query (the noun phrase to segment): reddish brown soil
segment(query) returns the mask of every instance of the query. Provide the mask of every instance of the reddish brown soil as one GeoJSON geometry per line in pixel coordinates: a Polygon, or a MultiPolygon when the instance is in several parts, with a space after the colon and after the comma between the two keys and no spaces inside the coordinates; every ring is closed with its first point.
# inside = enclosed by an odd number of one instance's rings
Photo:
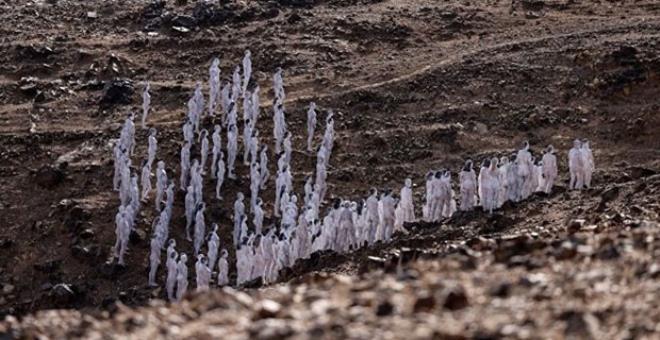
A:
{"type": "MultiPolygon", "coordinates": [[[[126,270],[105,264],[115,237],[113,222],[119,199],[111,187],[112,163],[110,140],[118,136],[120,124],[130,110],[139,111],[143,82],[151,82],[153,110],[149,123],[159,129],[158,158],[166,161],[171,176],[178,179],[178,156],[185,105],[197,81],[206,81],[211,58],[219,56],[225,78],[248,47],[252,51],[255,76],[262,89],[261,139],[271,131],[271,74],[280,65],[285,71],[287,119],[294,133],[296,190],[302,190],[302,176],[313,171],[314,157],[304,151],[304,113],[310,100],[335,111],[338,135],[328,180],[332,197],[362,198],[371,186],[398,188],[407,175],[417,184],[416,197],[421,204],[424,172],[434,167],[457,170],[467,156],[476,159],[511,151],[526,138],[536,151],[550,143],[560,150],[560,170],[566,174],[566,153],[574,137],[589,138],[596,157],[595,188],[583,193],[565,192],[563,181],[551,197],[539,196],[489,217],[479,213],[460,215],[440,225],[418,225],[388,245],[381,245],[349,255],[321,254],[283,274],[286,283],[281,290],[319,289],[331,301],[343,286],[352,300],[358,294],[350,289],[362,277],[367,282],[395,279],[379,270],[379,266],[391,267],[403,253],[404,263],[423,282],[433,275],[465,289],[470,301],[457,312],[445,311],[436,319],[410,317],[395,300],[392,314],[410,325],[451,324],[464,325],[440,334],[508,336],[503,325],[512,323],[535,337],[583,336],[584,326],[593,338],[652,336],[660,319],[651,301],[658,301],[658,176],[660,169],[660,5],[652,0],[631,2],[519,1],[341,0],[231,1],[207,6],[169,1],[162,7],[130,1],[35,1],[20,3],[0,0],[0,181],[0,315],[24,315],[48,308],[73,308],[104,318],[102,310],[116,311],[116,301],[139,306],[164,293],[146,288],[148,240],[153,211],[146,208],[140,215],[141,236],[131,244],[126,270]],[[114,79],[127,79],[136,90],[126,103],[103,102],[104,87],[114,79]],[[521,254],[503,251],[513,235],[524,235],[534,248],[521,254]],[[569,220],[582,217],[597,229],[580,231],[578,237],[565,234],[569,220]],[[486,293],[487,286],[511,282],[510,297],[504,302],[486,293]],[[311,272],[349,274],[351,284],[337,284],[335,276],[310,284],[311,272]],[[171,26],[188,18],[175,16],[193,16],[189,33],[176,32],[171,26]],[[520,281],[545,274],[542,291],[520,281]],[[577,249],[567,260],[560,254],[566,240],[577,249]],[[620,256],[603,259],[597,255],[613,247],[620,256]],[[58,294],[57,284],[68,284],[74,295],[58,294]],[[593,333],[594,317],[603,333],[593,333]],[[408,264],[408,257],[427,257],[408,264]],[[635,301],[635,308],[625,305],[626,300],[635,301]]],[[[240,164],[240,180],[228,183],[227,201],[208,200],[208,220],[220,223],[228,245],[229,208],[238,190],[247,190],[247,169],[240,164]]],[[[444,287],[402,281],[403,291],[438,294],[430,310],[443,309],[444,287]]],[[[360,326],[396,337],[409,327],[384,328],[389,316],[360,326]]],[[[135,164],[146,154],[146,132],[138,128],[135,164]]],[[[175,217],[171,231],[181,243],[183,219],[175,217]]],[[[382,298],[382,281],[372,290],[376,310],[382,298]]],[[[268,298],[269,290],[246,289],[254,299],[268,298]]],[[[316,334],[309,328],[290,325],[292,334],[316,334]]],[[[67,336],[84,336],[86,324],[79,324],[67,336]]],[[[108,321],[102,326],[126,333],[134,332],[108,321]]],[[[278,290],[275,299],[288,306],[287,293],[278,290]]],[[[244,305],[236,318],[252,318],[244,305]]],[[[181,216],[182,196],[175,202],[175,214],[181,216]]],[[[346,329],[355,320],[336,319],[346,329]]],[[[273,189],[269,186],[264,199],[271,202],[273,189]]],[[[360,337],[350,332],[324,335],[360,337]]],[[[235,334],[249,334],[242,325],[235,334]]],[[[306,300],[294,302],[304,310],[306,300]]],[[[185,313],[183,305],[171,311],[185,313]]]]}

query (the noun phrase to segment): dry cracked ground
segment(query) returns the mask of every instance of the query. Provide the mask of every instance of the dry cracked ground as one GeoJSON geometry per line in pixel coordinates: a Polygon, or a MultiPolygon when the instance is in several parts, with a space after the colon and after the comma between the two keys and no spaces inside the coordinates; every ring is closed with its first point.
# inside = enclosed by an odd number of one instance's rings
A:
{"type": "MultiPolygon", "coordinates": [[[[660,4],[653,0],[625,1],[328,0],[184,1],[0,1],[0,204],[0,338],[220,338],[405,338],[658,339],[660,335],[660,204],[660,4]],[[519,204],[509,204],[494,214],[462,213],[436,224],[414,223],[392,241],[344,255],[322,252],[282,273],[277,285],[223,288],[172,306],[161,301],[163,291],[146,287],[148,241],[153,211],[144,209],[131,245],[126,269],[107,264],[114,238],[113,218],[119,202],[109,180],[113,171],[110,143],[127,113],[140,108],[140,93],[146,81],[151,82],[153,111],[148,122],[159,130],[159,157],[176,179],[184,107],[197,81],[205,82],[211,59],[218,56],[226,79],[247,47],[252,51],[256,82],[262,89],[261,131],[271,131],[271,75],[279,65],[285,73],[287,119],[294,133],[295,190],[301,191],[303,176],[313,171],[314,157],[305,151],[303,134],[306,105],[313,99],[324,110],[335,110],[338,134],[329,175],[331,197],[363,198],[370,187],[398,188],[407,175],[414,179],[418,207],[423,202],[423,174],[430,169],[458,169],[465,158],[480,159],[513,151],[524,140],[531,141],[535,153],[548,143],[559,149],[562,178],[551,195],[537,195],[519,204]],[[594,188],[581,192],[566,191],[566,153],[574,138],[590,138],[597,165],[594,188]]],[[[239,166],[240,179],[228,183],[227,201],[209,201],[207,219],[219,222],[227,243],[231,200],[248,183],[247,169],[239,166]]],[[[172,234],[182,243],[183,218],[174,218],[172,234]]],[[[146,132],[139,129],[137,155],[145,154],[146,132]]],[[[184,201],[178,196],[174,211],[179,216],[184,201]]],[[[273,188],[268,186],[264,199],[271,202],[273,188]]]]}

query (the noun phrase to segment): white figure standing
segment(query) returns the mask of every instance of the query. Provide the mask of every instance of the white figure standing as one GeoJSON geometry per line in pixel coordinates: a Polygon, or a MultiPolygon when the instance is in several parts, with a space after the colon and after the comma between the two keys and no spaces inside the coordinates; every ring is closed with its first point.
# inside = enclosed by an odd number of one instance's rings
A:
{"type": "Polygon", "coordinates": [[[188,276],[187,259],[187,255],[185,254],[181,254],[179,260],[177,264],[177,284],[176,297],[176,301],[181,301],[187,290],[188,284],[188,276]]]}
{"type": "Polygon", "coordinates": [[[582,161],[584,173],[583,177],[586,188],[590,188],[592,179],[593,173],[595,169],[595,164],[593,154],[591,148],[590,150],[590,145],[589,141],[585,139],[582,143],[580,150],[582,161]]]}
{"type": "Polygon", "coordinates": [[[213,117],[216,113],[217,101],[220,96],[220,71],[219,64],[220,62],[218,58],[214,58],[212,62],[211,66],[209,70],[209,85],[210,89],[209,98],[209,115],[213,117]]]}
{"type": "Polygon", "coordinates": [[[149,286],[153,287],[157,286],[156,279],[157,269],[161,262],[160,256],[161,248],[161,244],[157,238],[153,237],[150,243],[150,267],[148,283],[149,286]]]}
{"type": "Polygon", "coordinates": [[[252,71],[251,52],[248,50],[246,50],[242,61],[243,67],[243,77],[242,92],[245,94],[247,90],[249,82],[251,77],[252,71]]]}
{"type": "Polygon", "coordinates": [[[216,124],[214,127],[214,131],[212,135],[212,144],[213,142],[212,151],[211,177],[216,179],[217,165],[218,155],[221,151],[222,143],[221,130],[221,126],[216,124]]]}
{"type": "Polygon", "coordinates": [[[569,151],[568,158],[570,178],[569,189],[575,189],[579,190],[583,188],[584,182],[584,160],[582,156],[581,147],[581,141],[577,139],[573,142],[573,147],[569,151]]]}
{"type": "Polygon", "coordinates": [[[461,198],[460,207],[459,207],[461,211],[469,211],[473,209],[476,204],[477,182],[476,175],[473,168],[473,164],[472,160],[467,160],[462,170],[459,175],[460,189],[461,198]]]}
{"type": "Polygon", "coordinates": [[[147,161],[146,160],[143,162],[143,166],[141,172],[141,179],[142,189],[141,200],[146,201],[152,189],[151,180],[150,178],[151,174],[151,168],[147,161]]]}
{"type": "Polygon", "coordinates": [[[412,180],[409,178],[405,178],[404,185],[400,192],[400,202],[399,206],[401,207],[401,218],[403,223],[415,221],[414,207],[412,185],[412,180]]]}
{"type": "Polygon", "coordinates": [[[200,167],[201,173],[205,173],[206,166],[206,162],[208,157],[209,149],[208,132],[205,128],[201,132],[200,136],[201,140],[201,146],[200,150],[201,156],[200,167]]]}
{"type": "Polygon", "coordinates": [[[216,177],[216,199],[221,200],[222,200],[221,190],[225,177],[225,171],[224,154],[220,150],[218,161],[216,177]]]}
{"type": "Polygon", "coordinates": [[[151,168],[155,159],[157,148],[157,141],[156,137],[157,131],[154,127],[149,130],[148,145],[148,158],[147,156],[149,167],[151,168]]]}
{"type": "Polygon", "coordinates": [[[167,270],[166,287],[167,295],[169,301],[173,301],[176,299],[175,292],[175,287],[177,279],[177,252],[173,249],[170,251],[168,247],[168,255],[166,263],[167,270]]]}
{"type": "Polygon", "coordinates": [[[313,140],[316,126],[317,122],[316,106],[315,102],[311,102],[308,109],[307,114],[307,133],[308,131],[307,148],[308,152],[313,152],[313,140]]]}
{"type": "Polygon", "coordinates": [[[542,158],[543,166],[542,171],[544,179],[544,186],[542,189],[547,195],[552,191],[553,186],[558,174],[557,163],[556,157],[554,154],[554,147],[550,144],[546,149],[546,150],[542,158]]]}
{"type": "Polygon", "coordinates": [[[142,96],[143,101],[142,106],[143,111],[141,124],[143,129],[146,129],[146,122],[148,113],[150,109],[151,97],[151,96],[149,92],[150,90],[150,86],[149,82],[147,82],[144,89],[142,96]]]}
{"type": "Polygon", "coordinates": [[[229,284],[228,275],[228,254],[227,250],[223,249],[222,251],[222,255],[218,261],[218,271],[217,282],[218,286],[224,286],[229,284]]]}
{"type": "Polygon", "coordinates": [[[238,144],[236,126],[232,124],[228,127],[227,146],[228,159],[227,166],[228,167],[227,172],[227,177],[231,179],[237,178],[234,172],[234,167],[237,154],[238,144]]]}

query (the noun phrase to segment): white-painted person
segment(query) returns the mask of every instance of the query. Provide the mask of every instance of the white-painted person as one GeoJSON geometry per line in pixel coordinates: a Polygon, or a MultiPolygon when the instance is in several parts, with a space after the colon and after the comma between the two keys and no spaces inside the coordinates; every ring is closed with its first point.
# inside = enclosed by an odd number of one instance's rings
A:
{"type": "Polygon", "coordinates": [[[589,140],[583,140],[581,145],[580,152],[582,160],[583,168],[583,177],[585,187],[590,189],[594,170],[595,172],[595,164],[592,150],[591,150],[589,140]]]}
{"type": "Polygon", "coordinates": [[[157,131],[155,128],[152,128],[148,131],[150,132],[148,138],[148,158],[147,156],[149,167],[151,168],[155,159],[156,154],[157,150],[157,141],[156,137],[157,131]]]}
{"type": "Polygon", "coordinates": [[[555,156],[554,151],[554,147],[550,144],[546,149],[544,154],[542,158],[543,166],[542,172],[544,179],[544,185],[542,189],[546,194],[550,194],[551,192],[558,174],[556,154],[555,156]]]}
{"type": "Polygon", "coordinates": [[[218,261],[218,266],[217,285],[220,286],[225,286],[229,284],[228,273],[228,253],[226,249],[222,249],[220,258],[218,261]]]}
{"type": "Polygon", "coordinates": [[[198,255],[199,253],[206,234],[206,227],[204,218],[205,204],[202,202],[197,205],[195,216],[194,241],[194,247],[195,255],[198,255]]]}
{"type": "Polygon", "coordinates": [[[200,167],[200,171],[201,173],[205,173],[207,159],[208,159],[209,148],[208,131],[205,129],[203,129],[200,134],[201,144],[200,152],[201,156],[200,167]]]}
{"type": "Polygon", "coordinates": [[[180,184],[181,190],[185,190],[188,186],[190,174],[190,161],[191,143],[187,141],[182,147],[180,155],[180,184]]]}
{"type": "Polygon", "coordinates": [[[177,281],[177,268],[178,270],[177,262],[177,258],[178,254],[175,249],[170,250],[168,247],[168,254],[166,262],[167,271],[166,282],[166,290],[169,301],[174,301],[176,298],[175,292],[175,288],[177,281]]]}
{"type": "Polygon", "coordinates": [[[156,276],[158,267],[161,262],[160,255],[161,257],[161,247],[162,245],[156,237],[152,237],[150,243],[150,257],[149,255],[150,263],[150,268],[149,272],[148,285],[151,287],[155,287],[159,285],[156,282],[156,276]]]}
{"type": "Polygon", "coordinates": [[[188,274],[187,259],[187,255],[184,253],[180,255],[179,260],[177,264],[177,284],[176,297],[176,301],[181,301],[184,295],[186,294],[188,285],[188,274]]]}
{"type": "Polygon", "coordinates": [[[311,102],[308,109],[307,114],[307,131],[308,135],[307,142],[307,152],[313,152],[313,141],[315,130],[317,123],[316,105],[315,102],[311,102]]]}
{"type": "Polygon", "coordinates": [[[167,174],[165,169],[165,165],[164,161],[160,161],[157,163],[156,178],[156,190],[155,207],[157,211],[160,211],[163,198],[164,190],[166,189],[167,181],[167,174]]]}
{"type": "Polygon", "coordinates": [[[211,273],[207,264],[207,259],[202,253],[197,256],[197,262],[195,263],[196,279],[196,291],[200,292],[209,291],[209,285],[210,281],[211,273]]]}
{"type": "Polygon", "coordinates": [[[149,82],[146,82],[145,87],[142,94],[142,101],[143,99],[142,108],[143,110],[141,124],[143,129],[146,129],[146,122],[147,118],[150,108],[151,100],[151,96],[149,92],[150,90],[150,86],[149,82]]]}
{"type": "Polygon", "coordinates": [[[234,172],[235,161],[236,161],[238,145],[236,125],[233,124],[228,127],[227,148],[228,157],[227,162],[227,177],[231,179],[236,179],[236,176],[234,172]]]}
{"type": "Polygon", "coordinates": [[[244,200],[244,196],[242,192],[238,192],[236,200],[234,203],[234,230],[233,234],[234,244],[238,244],[240,237],[240,232],[241,224],[245,215],[245,206],[243,200],[244,200]]]}
{"type": "Polygon", "coordinates": [[[219,66],[220,62],[218,58],[214,58],[210,67],[209,72],[209,85],[210,89],[209,96],[209,115],[213,117],[216,113],[217,101],[220,96],[221,87],[220,80],[220,68],[219,66]]]}
{"type": "Polygon", "coordinates": [[[473,209],[476,204],[477,184],[477,180],[476,175],[473,168],[473,164],[472,160],[468,159],[459,175],[460,189],[461,200],[459,207],[461,211],[469,211],[473,209]]]}
{"type": "Polygon", "coordinates": [[[568,158],[570,178],[569,189],[574,189],[581,190],[584,185],[584,159],[582,156],[581,148],[582,144],[580,140],[576,139],[573,143],[573,147],[569,151],[568,158]]]}
{"type": "Polygon", "coordinates": [[[142,201],[146,201],[147,200],[149,195],[152,190],[151,179],[150,180],[151,174],[151,167],[147,161],[145,160],[142,167],[141,174],[142,193],[141,196],[142,201]]]}
{"type": "Polygon", "coordinates": [[[217,170],[218,156],[221,152],[222,141],[221,132],[221,126],[216,124],[214,127],[214,131],[212,134],[212,156],[211,173],[211,177],[215,179],[216,177],[217,170]]]}
{"type": "Polygon", "coordinates": [[[252,72],[252,68],[251,53],[249,50],[246,50],[242,61],[243,67],[243,78],[242,89],[243,93],[246,93],[251,76],[252,72]]]}
{"type": "Polygon", "coordinates": [[[219,248],[220,239],[217,233],[218,228],[218,224],[212,223],[212,229],[209,235],[207,244],[207,248],[208,265],[210,270],[213,271],[217,259],[219,248]]]}
{"type": "Polygon", "coordinates": [[[220,150],[218,161],[216,177],[216,199],[221,200],[222,200],[221,189],[224,182],[225,176],[225,171],[224,154],[220,150]]]}

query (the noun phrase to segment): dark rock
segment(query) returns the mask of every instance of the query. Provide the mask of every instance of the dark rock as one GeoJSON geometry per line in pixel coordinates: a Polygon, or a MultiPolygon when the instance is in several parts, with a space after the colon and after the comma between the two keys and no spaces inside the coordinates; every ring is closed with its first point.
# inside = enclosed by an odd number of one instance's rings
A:
{"type": "Polygon", "coordinates": [[[523,9],[529,11],[540,11],[544,8],[544,4],[545,5],[543,0],[522,0],[521,4],[523,9]]]}
{"type": "Polygon", "coordinates": [[[94,230],[90,228],[87,228],[83,230],[77,235],[82,239],[86,239],[85,240],[93,238],[95,235],[95,234],[94,230]]]}
{"type": "Polygon", "coordinates": [[[7,239],[4,239],[0,240],[0,249],[7,249],[13,246],[14,242],[13,240],[7,239]]]}
{"type": "Polygon", "coordinates": [[[637,55],[639,50],[631,46],[621,46],[616,50],[611,53],[609,57],[615,62],[622,66],[631,65],[637,65],[639,62],[637,55]]]}
{"type": "Polygon", "coordinates": [[[512,218],[499,213],[495,213],[488,217],[488,221],[487,225],[482,230],[487,233],[493,233],[502,231],[514,224],[516,222],[512,218]]]}
{"type": "Polygon", "coordinates": [[[658,171],[648,168],[639,166],[635,166],[627,169],[625,170],[634,178],[641,178],[653,176],[653,175],[658,174],[658,171]]]}
{"type": "Polygon", "coordinates": [[[511,257],[519,255],[525,255],[537,249],[541,249],[545,246],[545,242],[541,240],[536,240],[527,235],[520,235],[502,240],[493,253],[497,262],[507,262],[511,257]]]}
{"type": "Polygon", "coordinates": [[[301,21],[302,19],[302,17],[296,12],[293,13],[287,17],[287,22],[290,24],[294,24],[301,21]]]}
{"type": "Polygon", "coordinates": [[[110,82],[106,84],[103,91],[103,95],[100,103],[102,107],[108,107],[119,104],[130,104],[132,101],[132,96],[134,93],[133,81],[126,79],[115,79],[110,82]]]}
{"type": "Polygon", "coordinates": [[[178,27],[184,27],[189,29],[193,28],[197,25],[197,21],[194,17],[185,15],[176,15],[176,16],[172,18],[170,23],[173,27],[177,26],[178,27]]]}
{"type": "Polygon", "coordinates": [[[75,245],[71,247],[71,251],[74,256],[82,260],[95,260],[102,256],[100,246],[96,245],[82,246],[84,245],[75,245]]]}
{"type": "Polygon", "coordinates": [[[130,242],[133,244],[138,244],[143,243],[145,242],[147,238],[147,234],[145,231],[138,228],[134,228],[131,232],[129,238],[130,242]]]}
{"type": "Polygon", "coordinates": [[[585,225],[586,221],[583,219],[572,219],[574,220],[570,220],[567,226],[567,230],[569,234],[574,234],[581,230],[584,225],[585,225]]]}
{"type": "Polygon", "coordinates": [[[82,207],[75,205],[68,210],[65,217],[64,221],[64,225],[71,231],[75,231],[79,230],[82,225],[91,218],[91,214],[87,211],[82,208],[82,207]]]}
{"type": "Polygon", "coordinates": [[[212,21],[217,11],[215,7],[211,3],[207,2],[198,2],[193,9],[192,16],[196,23],[203,23],[207,22],[212,21]]]}
{"type": "Polygon", "coordinates": [[[591,338],[588,324],[584,321],[584,316],[582,312],[573,310],[565,311],[558,318],[566,323],[565,332],[565,336],[576,336],[579,338],[591,338]]]}
{"type": "Polygon", "coordinates": [[[58,304],[66,305],[74,302],[79,299],[81,295],[78,287],[75,287],[69,284],[59,283],[52,287],[48,295],[58,304]]]}
{"type": "Polygon", "coordinates": [[[64,171],[60,168],[49,165],[44,165],[36,172],[35,176],[36,184],[44,188],[51,189],[55,187],[64,181],[65,177],[64,171]]]}
{"type": "Polygon", "coordinates": [[[494,240],[480,236],[476,236],[478,237],[474,237],[466,242],[466,245],[471,248],[477,251],[490,250],[496,247],[496,243],[494,240]]]}
{"type": "Polygon", "coordinates": [[[538,258],[527,255],[518,255],[510,257],[506,263],[508,267],[515,267],[520,266],[524,267],[529,270],[540,268],[544,266],[544,261],[538,258]]]}
{"type": "Polygon", "coordinates": [[[27,84],[20,86],[19,89],[20,91],[29,96],[34,96],[39,92],[37,84],[33,83],[27,83],[27,84]]]}
{"type": "Polygon", "coordinates": [[[618,258],[621,256],[620,251],[619,251],[617,246],[613,243],[608,243],[610,244],[607,244],[603,247],[595,254],[596,258],[600,259],[601,260],[613,260],[618,258]]]}
{"type": "Polygon", "coordinates": [[[436,300],[434,296],[430,294],[421,294],[417,299],[413,307],[415,313],[424,312],[428,312],[434,309],[436,305],[436,300]]]}
{"type": "Polygon", "coordinates": [[[125,272],[126,272],[126,267],[112,262],[106,262],[100,266],[99,269],[100,274],[105,278],[111,280],[116,280],[119,276],[125,272]]]}
{"type": "Polygon", "coordinates": [[[280,0],[278,1],[279,5],[288,7],[299,8],[307,7],[307,8],[311,7],[317,3],[317,1],[320,2],[320,0],[280,0]]]}
{"type": "Polygon", "coordinates": [[[155,0],[157,1],[152,1],[145,6],[142,11],[142,17],[146,19],[153,19],[159,17],[163,14],[166,5],[166,1],[162,0],[155,0]]]}
{"type": "Polygon", "coordinates": [[[379,316],[384,316],[391,315],[394,310],[394,306],[388,301],[383,301],[377,306],[376,311],[376,315],[379,316]]]}
{"type": "Polygon", "coordinates": [[[39,271],[45,273],[53,273],[59,270],[60,266],[62,262],[61,260],[50,260],[45,262],[37,264],[34,265],[34,268],[39,271]]]}
{"type": "Polygon", "coordinates": [[[47,46],[38,46],[30,45],[28,46],[17,46],[17,51],[20,56],[26,59],[35,60],[42,60],[47,58],[52,55],[57,53],[51,48],[47,46]]]}
{"type": "Polygon", "coordinates": [[[613,186],[613,187],[606,189],[601,195],[601,201],[602,203],[606,203],[611,201],[615,199],[618,195],[621,189],[617,186],[613,186]]]}
{"type": "Polygon", "coordinates": [[[554,252],[554,256],[559,260],[567,260],[573,258],[577,255],[577,249],[576,245],[569,241],[561,242],[561,246],[557,248],[554,252]]]}
{"type": "Polygon", "coordinates": [[[511,284],[508,282],[502,282],[492,287],[489,291],[489,293],[491,296],[503,298],[508,297],[510,294],[511,288],[511,284]]]}
{"type": "Polygon", "coordinates": [[[462,309],[470,305],[469,303],[467,295],[464,289],[461,286],[450,289],[447,293],[443,305],[444,308],[451,310],[457,310],[462,309]]]}

